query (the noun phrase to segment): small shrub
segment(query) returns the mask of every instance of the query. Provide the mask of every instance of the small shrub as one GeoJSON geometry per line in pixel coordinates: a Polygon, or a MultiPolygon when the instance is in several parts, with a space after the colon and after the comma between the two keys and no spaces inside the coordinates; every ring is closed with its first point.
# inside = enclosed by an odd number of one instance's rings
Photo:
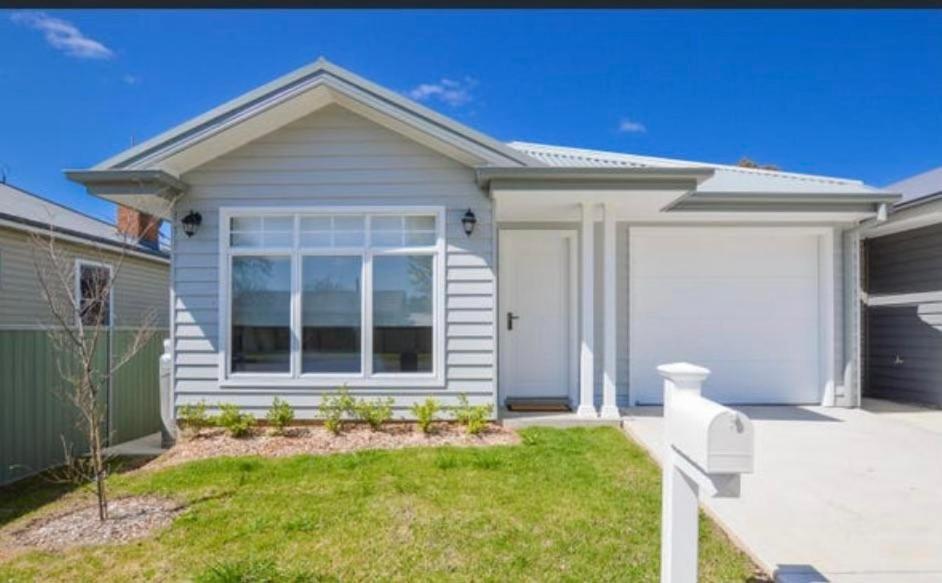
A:
{"type": "Polygon", "coordinates": [[[354,406],[354,411],[356,416],[367,423],[373,431],[379,430],[383,424],[389,421],[392,417],[392,406],[395,401],[391,398],[370,400],[362,399],[357,401],[354,406]]]}
{"type": "Polygon", "coordinates": [[[217,423],[226,429],[232,437],[240,438],[248,435],[251,429],[255,424],[255,418],[250,414],[241,412],[235,405],[229,404],[222,404],[220,407],[220,415],[218,416],[217,423]]]}
{"type": "Polygon", "coordinates": [[[488,424],[493,408],[492,404],[471,406],[465,394],[460,394],[458,398],[460,404],[451,408],[453,414],[455,418],[460,424],[464,425],[467,433],[471,435],[479,435],[485,430],[488,424]]]}
{"type": "Polygon", "coordinates": [[[272,405],[267,414],[267,420],[271,427],[273,435],[283,435],[285,427],[291,423],[294,419],[294,411],[289,403],[275,396],[272,405]]]}
{"type": "Polygon", "coordinates": [[[177,419],[183,429],[188,433],[196,433],[201,429],[213,425],[215,421],[207,414],[207,406],[203,400],[196,404],[187,404],[180,407],[177,414],[177,419]]]}
{"type": "Polygon", "coordinates": [[[350,396],[345,386],[338,390],[336,395],[325,394],[319,407],[319,413],[323,420],[325,428],[335,435],[339,435],[343,431],[345,418],[355,413],[355,400],[350,396]]]}
{"type": "Polygon", "coordinates": [[[423,434],[427,435],[431,434],[433,428],[432,425],[440,408],[438,401],[433,398],[428,398],[422,403],[414,403],[411,410],[416,419],[418,425],[423,434]]]}

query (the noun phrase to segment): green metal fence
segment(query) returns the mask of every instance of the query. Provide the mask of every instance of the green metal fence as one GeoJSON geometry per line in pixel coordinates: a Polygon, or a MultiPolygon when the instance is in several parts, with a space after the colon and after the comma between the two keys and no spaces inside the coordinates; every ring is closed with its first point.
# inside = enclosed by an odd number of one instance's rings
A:
{"type": "MultiPolygon", "coordinates": [[[[64,456],[64,441],[80,452],[85,443],[76,429],[74,408],[65,396],[65,386],[59,374],[55,349],[46,332],[41,330],[0,330],[0,484],[16,480],[62,463],[64,456]]],[[[152,337],[142,349],[114,375],[109,392],[102,397],[109,403],[107,434],[112,445],[160,431],[159,394],[159,358],[167,331],[161,331],[152,337]]],[[[131,331],[117,330],[105,337],[108,344],[99,353],[101,367],[109,356],[115,359],[125,352],[133,337],[131,331]]]]}

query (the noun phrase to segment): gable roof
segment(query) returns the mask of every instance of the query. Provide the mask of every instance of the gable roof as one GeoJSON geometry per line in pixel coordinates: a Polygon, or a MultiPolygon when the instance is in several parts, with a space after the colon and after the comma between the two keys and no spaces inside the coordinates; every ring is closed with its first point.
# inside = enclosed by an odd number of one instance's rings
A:
{"type": "Polygon", "coordinates": [[[697,193],[765,193],[809,195],[872,194],[886,194],[882,190],[869,186],[858,180],[748,168],[730,165],[672,159],[603,151],[514,141],[507,144],[550,166],[574,168],[596,167],[601,168],[648,168],[652,169],[691,168],[713,169],[713,174],[697,187],[697,193]]]}
{"type": "MultiPolygon", "coordinates": [[[[53,229],[58,233],[93,243],[100,243],[117,247],[126,245],[127,239],[120,234],[114,224],[91,216],[8,184],[0,183],[0,221],[4,226],[35,231],[53,229]]],[[[155,258],[166,260],[169,256],[165,252],[142,245],[135,245],[135,252],[155,258]]]]}
{"type": "Polygon", "coordinates": [[[590,188],[597,183],[614,184],[649,179],[656,173],[661,181],[681,179],[692,184],[689,191],[662,210],[761,210],[801,210],[846,209],[854,205],[865,210],[897,201],[898,195],[869,186],[857,180],[749,168],[521,142],[505,144],[320,58],[314,63],[279,78],[112,157],[87,170],[65,171],[69,178],[84,185],[91,193],[168,219],[170,202],[187,189],[183,174],[333,103],[477,170],[479,185],[495,177],[515,176],[514,180],[586,181],[590,188]],[[595,171],[591,176],[584,174],[589,168],[595,171]]]}
{"type": "Polygon", "coordinates": [[[942,196],[942,166],[930,170],[897,182],[886,187],[889,190],[902,193],[903,197],[896,206],[912,205],[921,203],[938,197],[936,195],[942,196]]]}
{"type": "MultiPolygon", "coordinates": [[[[528,165],[539,163],[520,151],[423,106],[414,101],[369,81],[320,57],[315,63],[298,69],[244,94],[144,142],[126,150],[94,166],[91,171],[134,169],[160,169],[159,162],[183,149],[213,138],[230,129],[291,101],[301,100],[310,92],[321,87],[328,89],[336,102],[350,106],[354,102],[383,112],[419,132],[448,143],[485,163],[528,165]]],[[[310,101],[298,116],[312,112],[331,101],[310,101]]],[[[269,125],[262,130],[267,133],[277,128],[269,125]]]]}

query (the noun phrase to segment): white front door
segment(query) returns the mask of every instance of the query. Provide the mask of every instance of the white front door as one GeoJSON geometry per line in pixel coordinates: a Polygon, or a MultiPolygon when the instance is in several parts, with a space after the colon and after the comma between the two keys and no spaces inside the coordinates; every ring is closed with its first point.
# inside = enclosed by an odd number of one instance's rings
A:
{"type": "Polygon", "coordinates": [[[499,248],[499,378],[501,398],[574,398],[576,368],[574,363],[575,329],[575,291],[574,276],[576,232],[561,230],[509,230],[500,231],[499,248]]]}

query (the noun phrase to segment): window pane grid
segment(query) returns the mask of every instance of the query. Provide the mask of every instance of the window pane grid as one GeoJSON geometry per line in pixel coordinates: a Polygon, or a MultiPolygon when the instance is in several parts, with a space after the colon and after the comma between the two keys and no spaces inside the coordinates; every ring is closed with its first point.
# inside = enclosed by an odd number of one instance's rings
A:
{"type": "Polygon", "coordinates": [[[230,225],[230,245],[234,247],[266,248],[271,247],[277,248],[293,246],[294,222],[292,216],[261,216],[259,217],[232,217],[230,225]]]}
{"type": "Polygon", "coordinates": [[[405,247],[428,246],[434,245],[437,240],[436,220],[434,216],[421,215],[413,216],[407,215],[403,216],[371,216],[370,245],[380,247],[405,247]]]}
{"type": "Polygon", "coordinates": [[[322,216],[302,216],[300,223],[300,245],[305,248],[332,247],[338,248],[349,247],[360,247],[364,245],[365,217],[361,215],[326,215],[322,216]]]}
{"type": "Polygon", "coordinates": [[[442,284],[437,278],[441,250],[439,214],[382,214],[361,213],[303,214],[233,217],[230,221],[230,349],[229,365],[233,374],[251,373],[296,378],[397,378],[403,375],[436,378],[438,349],[442,333],[436,321],[442,284]],[[243,275],[236,261],[283,261],[288,273],[280,273],[257,290],[235,280],[243,275]],[[255,327],[251,320],[252,310],[273,312],[255,327]],[[265,293],[282,297],[278,309],[261,300],[265,293]],[[288,282],[287,296],[282,288],[288,282]]]}

